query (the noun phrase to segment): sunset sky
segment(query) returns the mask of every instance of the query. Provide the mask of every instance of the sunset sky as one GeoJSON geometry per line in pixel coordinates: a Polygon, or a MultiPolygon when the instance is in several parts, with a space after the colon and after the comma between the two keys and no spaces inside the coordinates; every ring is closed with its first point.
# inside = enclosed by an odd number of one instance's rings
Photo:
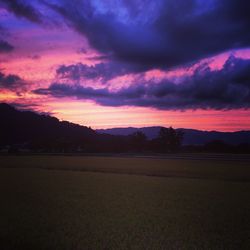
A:
{"type": "Polygon", "coordinates": [[[66,120],[95,128],[121,127],[170,126],[177,128],[188,128],[225,131],[250,130],[250,1],[240,0],[105,0],[0,0],[0,102],[10,103],[20,109],[40,112],[52,115],[62,120],[66,120]]]}

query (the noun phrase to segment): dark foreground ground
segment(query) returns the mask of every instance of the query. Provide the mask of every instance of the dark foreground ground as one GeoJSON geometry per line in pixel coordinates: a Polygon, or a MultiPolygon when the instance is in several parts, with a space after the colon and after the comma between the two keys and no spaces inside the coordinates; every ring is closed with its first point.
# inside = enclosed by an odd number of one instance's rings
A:
{"type": "Polygon", "coordinates": [[[250,167],[249,160],[244,157],[234,160],[223,157],[217,160],[217,156],[199,157],[169,159],[116,157],[36,156],[0,156],[0,163],[0,249],[155,249],[250,249],[250,167]]]}

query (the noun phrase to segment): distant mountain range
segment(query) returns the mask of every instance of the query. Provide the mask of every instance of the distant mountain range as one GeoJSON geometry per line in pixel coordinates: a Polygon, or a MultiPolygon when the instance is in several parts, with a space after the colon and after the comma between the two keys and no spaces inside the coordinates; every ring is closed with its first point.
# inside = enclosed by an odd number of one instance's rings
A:
{"type": "MultiPolygon", "coordinates": [[[[184,133],[183,145],[203,145],[211,141],[218,140],[224,141],[224,142],[229,144],[236,145],[244,143],[250,143],[250,131],[227,132],[209,131],[205,131],[190,129],[186,129],[180,128],[179,131],[183,131],[184,133]]],[[[140,128],[129,127],[125,128],[118,128],[104,129],[100,129],[96,130],[99,134],[121,135],[126,136],[131,134],[137,131],[141,131],[146,135],[148,139],[153,139],[157,137],[161,127],[146,127],[140,128]]]]}
{"type": "MultiPolygon", "coordinates": [[[[57,118],[46,115],[42,115],[31,111],[20,111],[9,105],[0,102],[0,147],[5,147],[8,145],[22,145],[33,150],[45,149],[49,152],[57,151],[58,152],[66,152],[77,151],[79,147],[85,152],[130,152],[133,148],[130,135],[131,134],[137,131],[142,131],[150,140],[156,138],[161,127],[127,128],[119,128],[94,130],[85,126],[83,126],[65,121],[59,121],[57,118]]],[[[232,145],[236,145],[246,143],[250,144],[250,131],[228,132],[204,131],[189,129],[177,129],[184,132],[184,145],[202,145],[215,140],[220,140],[232,145]]]]}

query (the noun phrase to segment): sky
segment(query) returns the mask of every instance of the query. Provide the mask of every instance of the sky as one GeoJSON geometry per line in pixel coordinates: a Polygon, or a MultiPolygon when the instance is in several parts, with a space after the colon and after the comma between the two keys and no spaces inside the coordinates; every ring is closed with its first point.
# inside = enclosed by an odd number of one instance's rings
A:
{"type": "Polygon", "coordinates": [[[94,128],[162,126],[172,126],[176,128],[187,128],[224,131],[250,130],[250,1],[243,0],[105,0],[0,0],[0,102],[6,102],[22,110],[30,110],[55,116],[61,120],[66,120],[94,128]]]}

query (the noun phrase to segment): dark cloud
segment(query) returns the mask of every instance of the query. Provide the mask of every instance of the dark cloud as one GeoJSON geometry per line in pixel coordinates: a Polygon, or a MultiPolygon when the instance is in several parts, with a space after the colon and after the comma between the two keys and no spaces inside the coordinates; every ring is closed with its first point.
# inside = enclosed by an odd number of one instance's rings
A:
{"type": "Polygon", "coordinates": [[[5,41],[0,39],[0,53],[4,53],[11,52],[14,48],[12,45],[5,41]]]}
{"type": "Polygon", "coordinates": [[[39,23],[43,22],[42,21],[42,16],[40,12],[34,7],[31,5],[30,4],[31,1],[18,0],[0,0],[0,6],[2,6],[8,10],[8,11],[13,13],[14,14],[18,17],[23,17],[27,19],[32,22],[39,23]]]}
{"type": "Polygon", "coordinates": [[[28,103],[12,102],[7,103],[12,106],[13,106],[19,110],[26,111],[35,111],[36,108],[39,108],[39,105],[38,104],[28,103]]]}
{"type": "Polygon", "coordinates": [[[200,0],[157,0],[153,2],[140,0],[134,1],[127,0],[119,1],[120,9],[116,9],[112,6],[105,12],[98,11],[94,2],[86,0],[62,0],[56,4],[46,2],[48,6],[58,13],[63,16],[68,24],[80,33],[85,35],[91,45],[102,53],[124,62],[135,63],[144,67],[171,67],[187,63],[228,50],[233,49],[250,46],[250,34],[249,30],[250,24],[250,2],[246,0],[209,0],[205,2],[200,0]],[[123,12],[127,13],[127,16],[121,18],[123,12]]]}
{"type": "MultiPolygon", "coordinates": [[[[47,112],[41,111],[40,106],[39,104],[26,102],[27,103],[25,103],[20,100],[19,102],[10,102],[12,101],[5,102],[8,104],[12,106],[21,111],[30,111],[43,115],[47,115],[52,116],[56,114],[52,112],[47,112]]],[[[22,101],[26,101],[28,100],[24,100],[22,101]]]]}
{"type": "MultiPolygon", "coordinates": [[[[0,5],[17,16],[25,18],[33,22],[38,23],[44,22],[41,6],[51,9],[63,17],[65,21],[68,25],[87,38],[91,46],[99,51],[104,57],[125,63],[139,66],[140,70],[159,67],[162,68],[179,66],[185,64],[232,49],[236,49],[250,46],[250,34],[249,30],[250,24],[250,2],[246,0],[209,0],[205,1],[199,0],[157,0],[153,1],[145,0],[115,0],[105,1],[77,0],[56,0],[52,1],[44,0],[31,1],[25,0],[0,0],[0,5]]],[[[56,17],[49,16],[48,18],[55,19],[56,17]]],[[[46,8],[46,13],[51,12],[46,8]]]]}
{"type": "Polygon", "coordinates": [[[14,92],[18,94],[24,91],[25,91],[26,87],[27,87],[27,83],[22,79],[18,76],[13,74],[5,75],[4,73],[0,72],[0,90],[9,90],[14,92]]]}
{"type": "Polygon", "coordinates": [[[123,105],[136,106],[153,107],[158,109],[173,110],[200,109],[215,109],[219,110],[245,108],[250,108],[250,60],[245,60],[231,56],[226,62],[221,70],[213,71],[205,64],[197,68],[191,76],[182,77],[177,85],[169,80],[164,80],[160,83],[146,82],[132,85],[114,92],[106,88],[96,89],[75,84],[74,85],[66,84],[53,83],[49,88],[36,90],[34,93],[44,95],[51,95],[55,97],[74,97],[80,99],[89,99],[94,101],[99,104],[109,106],[125,106],[123,105]]]}
{"type": "Polygon", "coordinates": [[[40,111],[40,106],[39,104],[31,103],[14,102],[8,102],[9,105],[13,106],[17,109],[23,111],[30,111],[35,112],[39,114],[45,115],[49,115],[50,116],[55,114],[52,112],[48,112],[40,111]]]}
{"type": "Polygon", "coordinates": [[[56,73],[57,73],[57,77],[67,79],[78,81],[83,78],[84,79],[101,79],[104,83],[109,80],[115,77],[120,76],[140,70],[138,67],[132,67],[131,65],[112,62],[108,62],[106,63],[99,63],[92,66],[89,66],[81,63],[69,65],[62,65],[58,67],[56,73]]]}

